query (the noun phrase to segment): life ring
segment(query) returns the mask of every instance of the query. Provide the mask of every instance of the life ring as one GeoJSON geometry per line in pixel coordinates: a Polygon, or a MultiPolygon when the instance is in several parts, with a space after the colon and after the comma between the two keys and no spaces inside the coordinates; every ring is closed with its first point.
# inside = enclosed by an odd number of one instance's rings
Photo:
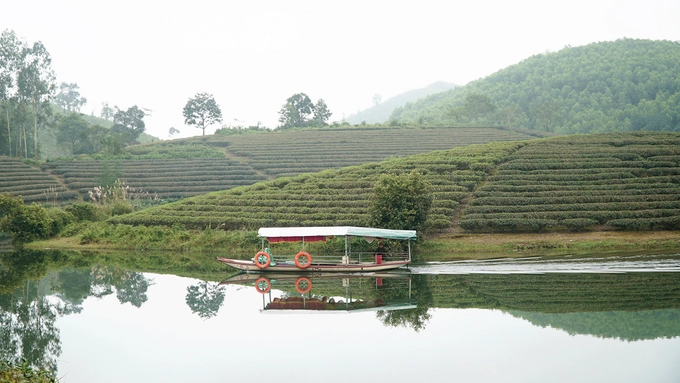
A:
{"type": "Polygon", "coordinates": [[[269,279],[265,277],[259,277],[255,282],[255,288],[259,293],[264,294],[268,293],[271,289],[271,283],[269,279]]]}
{"type": "Polygon", "coordinates": [[[271,262],[271,257],[268,253],[264,251],[261,251],[256,254],[254,258],[254,262],[257,266],[258,268],[263,269],[269,266],[271,262]]]}
{"type": "Polygon", "coordinates": [[[295,256],[294,260],[297,267],[301,269],[305,269],[311,265],[312,259],[309,253],[302,251],[301,251],[295,256]],[[300,264],[300,258],[305,257],[306,257],[307,261],[306,264],[300,264]]]}
{"type": "MultiPolygon", "coordinates": [[[[309,292],[312,288],[312,282],[309,278],[305,277],[300,277],[296,280],[295,285],[295,287],[297,291],[301,294],[305,294],[309,292]],[[301,287],[300,284],[302,283],[306,283],[306,288],[301,287]]],[[[301,286],[305,286],[304,284],[301,286]]]]}

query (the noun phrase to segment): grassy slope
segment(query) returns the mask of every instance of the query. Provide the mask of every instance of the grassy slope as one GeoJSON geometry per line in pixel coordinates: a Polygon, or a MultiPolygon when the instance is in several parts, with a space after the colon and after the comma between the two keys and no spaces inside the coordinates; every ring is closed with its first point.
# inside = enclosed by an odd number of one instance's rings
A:
{"type": "MultiPolygon", "coordinates": [[[[488,179],[512,159],[522,160],[522,153],[535,153],[532,149],[546,146],[553,151],[541,150],[543,158],[537,160],[529,156],[523,160],[537,164],[578,162],[581,155],[589,155],[588,166],[575,167],[571,173],[561,179],[543,199],[543,209],[557,212],[588,211],[633,212],[637,220],[680,217],[680,209],[676,201],[680,198],[678,153],[680,134],[668,133],[620,134],[563,137],[524,142],[494,144],[462,147],[376,163],[275,180],[233,190],[213,193],[114,218],[110,222],[138,225],[171,225],[178,223],[189,227],[200,228],[210,225],[229,229],[254,228],[262,226],[329,225],[365,225],[368,219],[367,210],[374,182],[384,173],[400,173],[418,169],[432,185],[435,201],[429,220],[431,228],[438,230],[457,228],[455,219],[460,212],[486,205],[473,199],[474,206],[466,206],[471,197],[477,198],[473,192],[488,179]],[[594,193],[589,180],[601,172],[607,176],[595,184],[602,195],[593,201],[579,200],[582,194],[589,196],[594,193]],[[624,159],[637,152],[647,155],[644,171],[640,172],[624,159]],[[608,186],[622,182],[633,185],[634,189],[643,191],[623,199],[618,197],[622,191],[608,186]],[[576,202],[565,204],[559,191],[576,188],[576,202]],[[644,190],[647,184],[664,191],[656,197],[647,197],[652,191],[644,190]],[[572,149],[567,159],[555,147],[568,147],[572,149]],[[593,155],[593,144],[597,151],[608,153],[605,157],[593,155]],[[615,200],[615,205],[602,205],[602,200],[615,200]],[[655,169],[660,162],[663,175],[659,176],[655,169]],[[653,159],[659,155],[661,149],[663,161],[659,162],[653,159]],[[585,179],[587,190],[578,192],[585,179]],[[640,202],[651,198],[653,203],[640,202]],[[615,173],[609,170],[616,165],[615,173]],[[612,163],[614,157],[619,163],[612,163]]],[[[550,226],[520,226],[529,217],[520,217],[516,229],[525,231],[560,230],[571,227],[572,221],[562,221],[554,217],[550,226]]],[[[624,228],[619,226],[607,226],[608,220],[595,228],[589,220],[586,226],[578,226],[580,230],[624,228]]],[[[518,205],[531,207],[532,199],[526,196],[527,203],[510,198],[502,199],[511,207],[518,205]]],[[[677,229],[672,220],[665,229],[677,229]]],[[[538,184],[550,184],[538,177],[538,184]]],[[[520,185],[528,184],[518,176],[520,185]]],[[[474,216],[476,220],[488,218],[474,216]]]]}
{"type": "Polygon", "coordinates": [[[70,190],[79,192],[87,199],[87,192],[100,184],[104,168],[136,189],[161,198],[182,198],[212,191],[229,189],[236,186],[253,184],[261,180],[359,164],[471,144],[528,139],[535,136],[523,132],[492,127],[456,128],[431,128],[427,129],[409,128],[364,127],[360,128],[339,128],[307,129],[244,134],[204,136],[128,147],[122,155],[113,157],[104,155],[97,155],[71,160],[51,161],[43,165],[43,169],[55,176],[59,177],[70,190]]]}

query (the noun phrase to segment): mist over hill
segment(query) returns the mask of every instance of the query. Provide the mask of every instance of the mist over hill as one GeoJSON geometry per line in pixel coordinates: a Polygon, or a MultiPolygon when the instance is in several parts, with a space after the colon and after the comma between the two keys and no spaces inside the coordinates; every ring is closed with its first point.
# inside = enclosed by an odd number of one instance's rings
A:
{"type": "Polygon", "coordinates": [[[370,124],[387,122],[392,112],[397,108],[432,94],[443,92],[455,88],[456,84],[440,81],[432,84],[424,88],[416,89],[408,91],[385,100],[370,108],[358,112],[346,118],[347,122],[354,124],[359,124],[363,122],[370,124]]]}
{"type": "Polygon", "coordinates": [[[434,124],[487,123],[562,133],[596,133],[614,131],[680,131],[680,42],[630,39],[621,39],[613,42],[601,42],[579,47],[566,47],[558,52],[536,55],[484,78],[447,92],[434,94],[396,109],[389,118],[405,123],[434,124]],[[488,100],[486,113],[481,113],[474,101],[488,100]]]}

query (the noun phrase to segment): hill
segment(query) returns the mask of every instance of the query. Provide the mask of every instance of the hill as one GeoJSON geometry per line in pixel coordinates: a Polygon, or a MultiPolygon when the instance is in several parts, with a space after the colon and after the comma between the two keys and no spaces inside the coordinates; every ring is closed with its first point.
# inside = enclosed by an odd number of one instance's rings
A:
{"type": "Polygon", "coordinates": [[[609,134],[559,137],[528,141],[475,145],[415,155],[408,157],[257,183],[253,186],[213,193],[113,218],[111,222],[138,225],[171,225],[178,223],[188,227],[203,228],[209,225],[229,229],[254,228],[261,226],[285,226],[366,225],[373,186],[382,173],[400,174],[418,170],[432,186],[434,201],[428,224],[432,230],[458,229],[456,217],[461,214],[460,227],[470,231],[515,231],[621,229],[680,229],[680,133],[617,133],[609,134]]]}
{"type": "Polygon", "coordinates": [[[622,39],[612,42],[601,42],[579,47],[566,47],[558,52],[536,55],[484,78],[446,92],[435,94],[395,110],[390,118],[402,122],[421,122],[425,124],[453,124],[467,121],[464,110],[468,97],[472,95],[486,96],[497,108],[497,112],[479,120],[486,123],[493,122],[509,126],[563,133],[595,133],[613,131],[680,131],[680,42],[622,39]]]}
{"type": "Polygon", "coordinates": [[[264,180],[371,162],[471,144],[529,139],[535,137],[522,131],[491,127],[459,128],[363,128],[305,129],[244,134],[204,136],[128,147],[121,156],[98,155],[45,162],[41,167],[48,176],[57,178],[72,191],[77,191],[87,200],[89,190],[107,184],[119,178],[136,191],[136,195],[143,198],[177,199],[254,183],[264,180]]]}
{"type": "Polygon", "coordinates": [[[358,112],[346,118],[346,121],[352,124],[359,124],[364,123],[368,124],[383,123],[389,120],[391,114],[396,108],[401,107],[410,102],[413,102],[431,94],[443,92],[455,88],[455,84],[443,82],[439,81],[432,84],[424,88],[412,90],[403,93],[390,98],[377,104],[370,108],[358,112]]]}
{"type": "MultiPolygon", "coordinates": [[[[72,153],[57,143],[56,129],[49,128],[39,131],[39,140],[41,159],[45,160],[66,157],[72,153]]],[[[98,125],[110,129],[113,125],[112,121],[104,119],[91,115],[84,114],[80,113],[81,117],[90,125],[98,125]]],[[[143,144],[161,141],[160,139],[145,133],[142,133],[138,138],[138,142],[143,144]]],[[[53,114],[64,115],[69,113],[62,108],[52,103],[53,114]]]]}

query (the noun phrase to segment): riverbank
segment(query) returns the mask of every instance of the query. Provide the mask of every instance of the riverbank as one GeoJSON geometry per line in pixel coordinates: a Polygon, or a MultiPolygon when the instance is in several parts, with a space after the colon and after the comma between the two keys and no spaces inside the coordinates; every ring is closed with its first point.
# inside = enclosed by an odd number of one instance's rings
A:
{"type": "Polygon", "coordinates": [[[459,233],[442,235],[424,242],[419,251],[425,255],[421,261],[440,261],[462,259],[476,259],[531,256],[532,255],[555,255],[645,251],[680,251],[680,231],[652,231],[642,232],[602,231],[600,232],[566,233],[501,234],[465,234],[459,233]]]}
{"type": "MultiPolygon", "coordinates": [[[[443,234],[429,238],[418,244],[417,257],[418,262],[515,257],[521,257],[533,255],[554,255],[646,251],[680,252],[680,231],[652,231],[644,232],[602,231],[600,232],[567,233],[511,234],[471,234],[459,233],[443,234]]],[[[183,241],[177,240],[171,229],[164,234],[159,235],[155,241],[150,241],[147,235],[142,240],[131,237],[96,241],[83,241],[82,236],[68,237],[30,243],[26,246],[34,249],[113,250],[139,250],[148,251],[157,250],[221,252],[227,254],[248,254],[259,250],[260,242],[255,232],[198,231],[194,232],[183,231],[178,235],[183,241]]]]}

